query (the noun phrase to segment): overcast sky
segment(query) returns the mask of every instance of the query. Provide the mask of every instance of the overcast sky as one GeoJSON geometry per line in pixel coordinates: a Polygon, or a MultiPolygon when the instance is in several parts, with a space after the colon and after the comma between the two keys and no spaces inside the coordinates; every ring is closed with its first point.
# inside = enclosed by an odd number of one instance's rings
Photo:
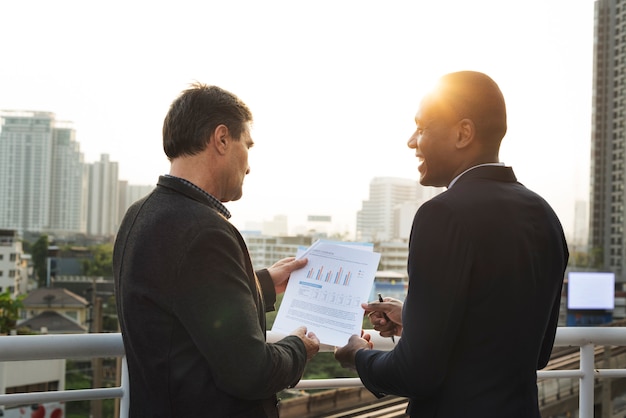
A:
{"type": "Polygon", "coordinates": [[[567,231],[573,229],[574,201],[588,198],[590,141],[594,2],[590,0],[528,0],[520,3],[498,0],[365,1],[361,0],[271,1],[23,1],[0,2],[0,109],[40,110],[54,112],[58,119],[73,121],[86,162],[97,161],[104,152],[120,164],[120,177],[134,184],[152,184],[170,168],[161,146],[161,125],[171,101],[194,80],[218,85],[238,95],[248,104],[256,117],[252,133],[256,144],[250,153],[251,172],[245,182],[243,199],[227,205],[233,213],[233,222],[242,229],[247,221],[269,220],[276,214],[287,214],[293,228],[308,214],[331,215],[338,230],[354,230],[357,209],[368,196],[369,181],[378,175],[418,179],[417,160],[405,144],[414,128],[413,118],[423,91],[444,73],[460,70],[475,70],[489,73],[501,87],[508,105],[509,129],[501,147],[501,160],[514,168],[519,180],[545,197],[557,211],[567,231]]]}

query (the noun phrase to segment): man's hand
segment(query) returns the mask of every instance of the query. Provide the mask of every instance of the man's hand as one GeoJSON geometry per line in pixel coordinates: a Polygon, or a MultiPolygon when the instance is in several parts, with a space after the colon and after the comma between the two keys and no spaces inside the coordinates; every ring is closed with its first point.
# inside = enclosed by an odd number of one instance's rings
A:
{"type": "Polygon", "coordinates": [[[355,362],[355,358],[356,352],[362,349],[373,349],[373,344],[370,340],[371,336],[369,334],[361,332],[361,338],[357,335],[352,335],[349,339],[348,344],[343,347],[335,347],[334,357],[340,363],[343,368],[356,369],[355,362]]]}
{"type": "Polygon", "coordinates": [[[307,361],[314,357],[318,352],[320,348],[320,342],[316,335],[312,332],[307,333],[307,329],[305,326],[301,326],[292,332],[291,334],[299,337],[304,343],[307,355],[307,361]]]}
{"type": "Polygon", "coordinates": [[[272,279],[275,289],[277,295],[285,292],[290,274],[294,271],[304,267],[308,261],[306,258],[296,260],[295,257],[287,257],[277,262],[267,269],[272,279]]]}
{"type": "Polygon", "coordinates": [[[383,302],[377,302],[364,303],[361,305],[368,315],[370,321],[376,331],[379,331],[382,337],[400,336],[402,332],[402,312],[403,302],[393,298],[385,297],[383,302]],[[384,317],[386,313],[387,318],[384,317]]]}

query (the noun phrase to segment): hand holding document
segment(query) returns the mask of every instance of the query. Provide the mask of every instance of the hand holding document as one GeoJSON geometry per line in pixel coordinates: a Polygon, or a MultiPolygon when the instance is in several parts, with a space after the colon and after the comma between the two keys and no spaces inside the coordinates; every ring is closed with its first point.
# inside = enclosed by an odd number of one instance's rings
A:
{"type": "Polygon", "coordinates": [[[360,335],[364,311],[361,307],[361,302],[368,302],[381,254],[371,251],[373,246],[350,243],[338,243],[318,241],[310,247],[296,256],[305,257],[309,260],[305,267],[292,273],[273,327],[271,331],[286,335],[301,325],[306,325],[309,331],[314,332],[323,344],[342,346],[346,344],[350,336],[354,334],[360,335]]]}

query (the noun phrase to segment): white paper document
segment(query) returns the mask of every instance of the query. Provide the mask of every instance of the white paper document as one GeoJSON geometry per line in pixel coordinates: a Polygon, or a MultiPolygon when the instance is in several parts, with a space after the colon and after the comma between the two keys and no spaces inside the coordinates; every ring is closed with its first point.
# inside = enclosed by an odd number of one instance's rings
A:
{"type": "Polygon", "coordinates": [[[300,326],[305,325],[308,331],[314,332],[323,344],[342,346],[346,344],[350,336],[354,334],[360,335],[364,312],[360,303],[367,302],[371,291],[381,254],[371,251],[371,246],[356,247],[345,244],[319,241],[296,256],[305,256],[309,261],[305,267],[292,273],[271,331],[287,335],[300,326]]]}

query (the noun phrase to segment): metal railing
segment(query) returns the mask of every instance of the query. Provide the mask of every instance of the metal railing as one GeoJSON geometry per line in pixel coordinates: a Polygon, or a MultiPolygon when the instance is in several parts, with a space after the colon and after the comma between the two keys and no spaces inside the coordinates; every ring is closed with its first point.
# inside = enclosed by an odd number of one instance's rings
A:
{"type": "MultiPolygon", "coordinates": [[[[0,405],[32,404],[50,402],[120,398],[120,418],[127,418],[129,403],[128,375],[121,335],[117,333],[103,334],[40,335],[34,336],[0,336],[0,362],[33,360],[84,358],[123,357],[120,387],[11,394],[0,395],[0,405]]],[[[595,346],[626,346],[626,328],[614,327],[603,328],[587,327],[576,327],[572,328],[559,328],[556,335],[555,346],[580,347],[580,363],[578,369],[568,370],[552,370],[538,371],[538,380],[567,378],[579,380],[579,418],[593,418],[595,378],[615,378],[626,377],[626,369],[597,369],[595,363],[595,346]]],[[[296,387],[300,389],[318,389],[362,386],[360,379],[356,378],[302,380],[296,387]]],[[[394,344],[388,339],[379,337],[377,332],[369,330],[376,349],[391,350],[394,344]]],[[[281,338],[270,331],[268,335],[268,341],[272,342],[281,338]]],[[[333,347],[322,345],[321,351],[333,351],[333,347]]]]}

